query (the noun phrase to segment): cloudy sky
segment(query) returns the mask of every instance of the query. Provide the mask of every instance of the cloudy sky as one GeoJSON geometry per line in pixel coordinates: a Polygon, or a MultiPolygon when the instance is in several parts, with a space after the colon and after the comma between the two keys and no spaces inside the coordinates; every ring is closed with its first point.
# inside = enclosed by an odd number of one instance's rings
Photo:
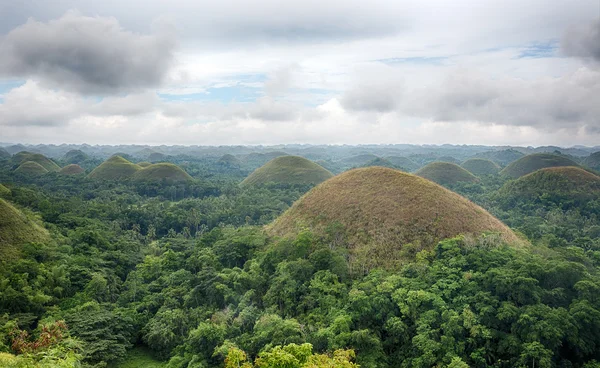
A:
{"type": "Polygon", "coordinates": [[[0,141],[29,143],[150,144],[197,144],[202,145],[302,143],[402,143],[428,144],[600,145],[600,0],[480,0],[466,1],[426,0],[403,1],[305,0],[299,1],[253,0],[188,1],[178,0],[54,0],[0,0],[0,141]]]}

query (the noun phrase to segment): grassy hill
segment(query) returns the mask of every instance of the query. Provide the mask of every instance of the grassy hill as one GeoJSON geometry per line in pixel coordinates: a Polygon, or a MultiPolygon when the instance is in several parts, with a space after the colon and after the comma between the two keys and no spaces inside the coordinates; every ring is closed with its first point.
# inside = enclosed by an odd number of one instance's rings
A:
{"type": "Polygon", "coordinates": [[[345,158],[340,160],[339,163],[348,167],[359,167],[364,165],[378,158],[380,158],[379,157],[373,154],[360,154],[362,155],[358,155],[350,157],[345,158]]]}
{"type": "Polygon", "coordinates": [[[44,167],[38,163],[33,161],[27,161],[22,163],[19,167],[15,169],[15,172],[18,173],[28,175],[42,175],[48,173],[49,171],[44,167]]]}
{"type": "Polygon", "coordinates": [[[230,167],[240,167],[242,164],[241,160],[240,160],[236,157],[230,154],[224,154],[217,162],[218,164],[223,166],[230,167]]]}
{"type": "Polygon", "coordinates": [[[565,157],[557,155],[544,153],[538,153],[525,156],[513,162],[503,169],[499,174],[514,178],[518,178],[543,168],[566,166],[578,166],[577,163],[565,157]]]}
{"type": "Polygon", "coordinates": [[[514,149],[504,149],[506,150],[492,151],[478,153],[474,156],[477,158],[481,158],[488,159],[499,164],[503,166],[507,165],[512,162],[517,160],[524,156],[523,153],[514,149]]]}
{"type": "Polygon", "coordinates": [[[1,184],[0,185],[0,197],[5,197],[11,194],[10,188],[9,190],[6,186],[5,186],[1,184]]]}
{"type": "Polygon", "coordinates": [[[9,159],[12,157],[10,153],[4,149],[5,148],[0,147],[0,160],[4,160],[9,159]]]}
{"type": "Polygon", "coordinates": [[[364,167],[370,167],[374,166],[385,167],[389,168],[398,169],[394,164],[387,160],[379,157],[361,166],[364,167]]]}
{"type": "Polygon", "coordinates": [[[592,169],[600,171],[600,151],[593,153],[589,156],[584,159],[583,161],[583,165],[592,169]]]}
{"type": "Polygon", "coordinates": [[[82,167],[76,164],[71,164],[62,168],[59,172],[59,173],[67,175],[74,175],[83,174],[85,171],[82,167]]]}
{"type": "Polygon", "coordinates": [[[19,255],[19,246],[26,243],[33,242],[42,242],[49,239],[48,231],[27,216],[8,202],[0,198],[0,261],[8,259],[13,259],[19,255]]]}
{"type": "Polygon", "coordinates": [[[152,163],[144,161],[145,162],[141,162],[137,163],[137,165],[143,168],[147,167],[151,165],[152,165],[152,163]]]}
{"type": "Polygon", "coordinates": [[[70,150],[64,155],[62,159],[65,163],[70,164],[79,164],[89,159],[89,157],[87,154],[80,150],[70,150]]]}
{"type": "Polygon", "coordinates": [[[600,177],[578,167],[555,167],[551,168],[545,168],[534,172],[506,184],[500,189],[499,196],[504,199],[504,203],[507,208],[517,203],[545,203],[562,204],[568,206],[585,204],[588,200],[594,200],[600,197],[600,177]]]}
{"type": "Polygon", "coordinates": [[[137,181],[157,181],[178,182],[193,180],[193,178],[177,165],[169,163],[156,163],[143,168],[134,173],[133,179],[137,181]]]}
{"type": "Polygon", "coordinates": [[[331,173],[319,165],[307,159],[297,156],[282,156],[273,159],[261,167],[257,169],[241,182],[241,186],[256,185],[271,183],[294,184],[317,184],[322,182],[333,176],[331,173]]]}
{"type": "Polygon", "coordinates": [[[500,166],[490,160],[486,159],[476,158],[471,158],[473,159],[466,160],[461,166],[465,169],[471,173],[476,176],[495,175],[501,170],[500,166]]]}
{"type": "Polygon", "coordinates": [[[138,171],[142,169],[141,167],[127,160],[120,156],[116,155],[111,157],[93,170],[88,176],[88,178],[106,180],[117,180],[130,178],[138,171]]]}
{"type": "Polygon", "coordinates": [[[442,185],[449,185],[461,182],[477,182],[478,178],[463,168],[453,163],[445,162],[432,162],[419,170],[414,174],[442,185]]]}
{"type": "Polygon", "coordinates": [[[60,170],[60,166],[59,166],[44,155],[37,153],[33,153],[26,151],[22,151],[15,154],[12,158],[13,163],[16,165],[20,165],[28,161],[36,162],[50,172],[55,172],[60,170]]]}
{"type": "Polygon", "coordinates": [[[377,266],[394,267],[403,260],[403,252],[429,249],[442,239],[464,234],[478,235],[484,232],[497,232],[505,241],[521,244],[512,231],[482,208],[457,194],[423,178],[388,168],[372,167],[351,170],[330,179],[314,188],[297,201],[291,208],[266,228],[267,232],[276,236],[294,236],[304,229],[309,229],[319,236],[323,236],[334,245],[348,247],[353,268],[369,268],[377,266]]]}
{"type": "Polygon", "coordinates": [[[154,163],[155,162],[164,161],[167,157],[168,156],[164,154],[159,152],[154,152],[147,156],[149,161],[154,163]]]}
{"type": "Polygon", "coordinates": [[[396,167],[404,171],[408,172],[412,172],[420,168],[420,165],[410,159],[406,157],[396,156],[389,156],[384,158],[390,162],[396,167]]]}

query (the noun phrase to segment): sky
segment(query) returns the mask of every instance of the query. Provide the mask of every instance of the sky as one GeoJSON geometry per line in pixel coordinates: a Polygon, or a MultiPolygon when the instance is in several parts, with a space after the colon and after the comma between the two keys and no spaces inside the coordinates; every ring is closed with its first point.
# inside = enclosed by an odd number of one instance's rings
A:
{"type": "Polygon", "coordinates": [[[375,143],[600,146],[600,0],[455,0],[384,1],[326,0],[222,0],[218,1],[148,0],[20,0],[0,0],[0,141],[17,143],[160,144],[205,145],[304,143],[319,144],[371,144],[375,143]]]}

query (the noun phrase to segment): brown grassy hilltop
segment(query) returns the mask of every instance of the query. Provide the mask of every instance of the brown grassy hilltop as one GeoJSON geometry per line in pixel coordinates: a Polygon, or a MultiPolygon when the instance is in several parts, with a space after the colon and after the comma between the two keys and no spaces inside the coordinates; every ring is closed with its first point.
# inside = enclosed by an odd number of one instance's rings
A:
{"type": "Polygon", "coordinates": [[[269,183],[298,184],[317,184],[322,182],[333,176],[329,171],[314,162],[302,157],[296,156],[281,156],[271,160],[261,167],[257,169],[241,182],[241,186],[257,185],[269,183]]]}
{"type": "Polygon", "coordinates": [[[432,248],[439,240],[463,234],[479,235],[485,232],[496,232],[504,241],[517,244],[521,242],[510,229],[483,209],[461,196],[425,179],[393,169],[378,167],[371,167],[351,170],[328,180],[314,188],[297,201],[291,208],[266,228],[271,235],[286,237],[293,236],[306,228],[319,236],[345,239],[341,242],[349,249],[351,263],[369,267],[382,265],[392,267],[402,260],[403,246],[411,242],[417,249],[432,248]]]}

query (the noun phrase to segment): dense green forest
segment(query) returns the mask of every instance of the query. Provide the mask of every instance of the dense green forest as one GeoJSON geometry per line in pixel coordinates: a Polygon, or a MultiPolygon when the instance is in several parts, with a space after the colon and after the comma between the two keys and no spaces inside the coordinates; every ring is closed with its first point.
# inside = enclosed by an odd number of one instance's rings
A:
{"type": "MultiPolygon", "coordinates": [[[[86,172],[68,175],[57,170],[34,173],[17,170],[25,163],[41,159],[31,154],[0,158],[0,201],[17,214],[0,213],[0,367],[165,367],[172,368],[245,367],[461,367],[600,367],[600,178],[591,168],[543,169],[524,176],[478,173],[474,176],[457,166],[468,180],[442,181],[447,188],[473,201],[510,227],[523,244],[515,246],[493,233],[436,239],[434,244],[416,243],[396,244],[399,262],[392,267],[355,268],[351,265],[344,226],[333,222],[319,232],[308,226],[290,237],[277,237],[264,230],[316,184],[293,181],[239,186],[258,167],[285,153],[307,157],[333,174],[383,161],[400,170],[409,171],[393,162],[411,163],[413,171],[433,162],[484,157],[502,168],[508,165],[506,158],[521,151],[472,146],[443,148],[366,147],[291,147],[253,152],[248,148],[216,148],[209,152],[157,152],[149,150],[135,154],[139,148],[115,147],[114,152],[74,150],[65,153],[54,147],[45,147],[44,165],[61,167],[77,164],[86,172]],[[132,173],[103,179],[88,175],[115,153],[119,163],[132,173]],[[143,161],[175,164],[168,170],[183,170],[182,180],[138,174],[149,167],[143,161]]],[[[585,160],[561,152],[553,154],[576,165],[585,160]]],[[[261,170],[263,177],[295,176],[298,171],[268,176],[261,170]]],[[[439,208],[422,208],[437,219],[439,208]]],[[[377,208],[377,190],[367,196],[377,208]]],[[[533,149],[521,149],[523,155],[539,152],[533,149]]]]}

